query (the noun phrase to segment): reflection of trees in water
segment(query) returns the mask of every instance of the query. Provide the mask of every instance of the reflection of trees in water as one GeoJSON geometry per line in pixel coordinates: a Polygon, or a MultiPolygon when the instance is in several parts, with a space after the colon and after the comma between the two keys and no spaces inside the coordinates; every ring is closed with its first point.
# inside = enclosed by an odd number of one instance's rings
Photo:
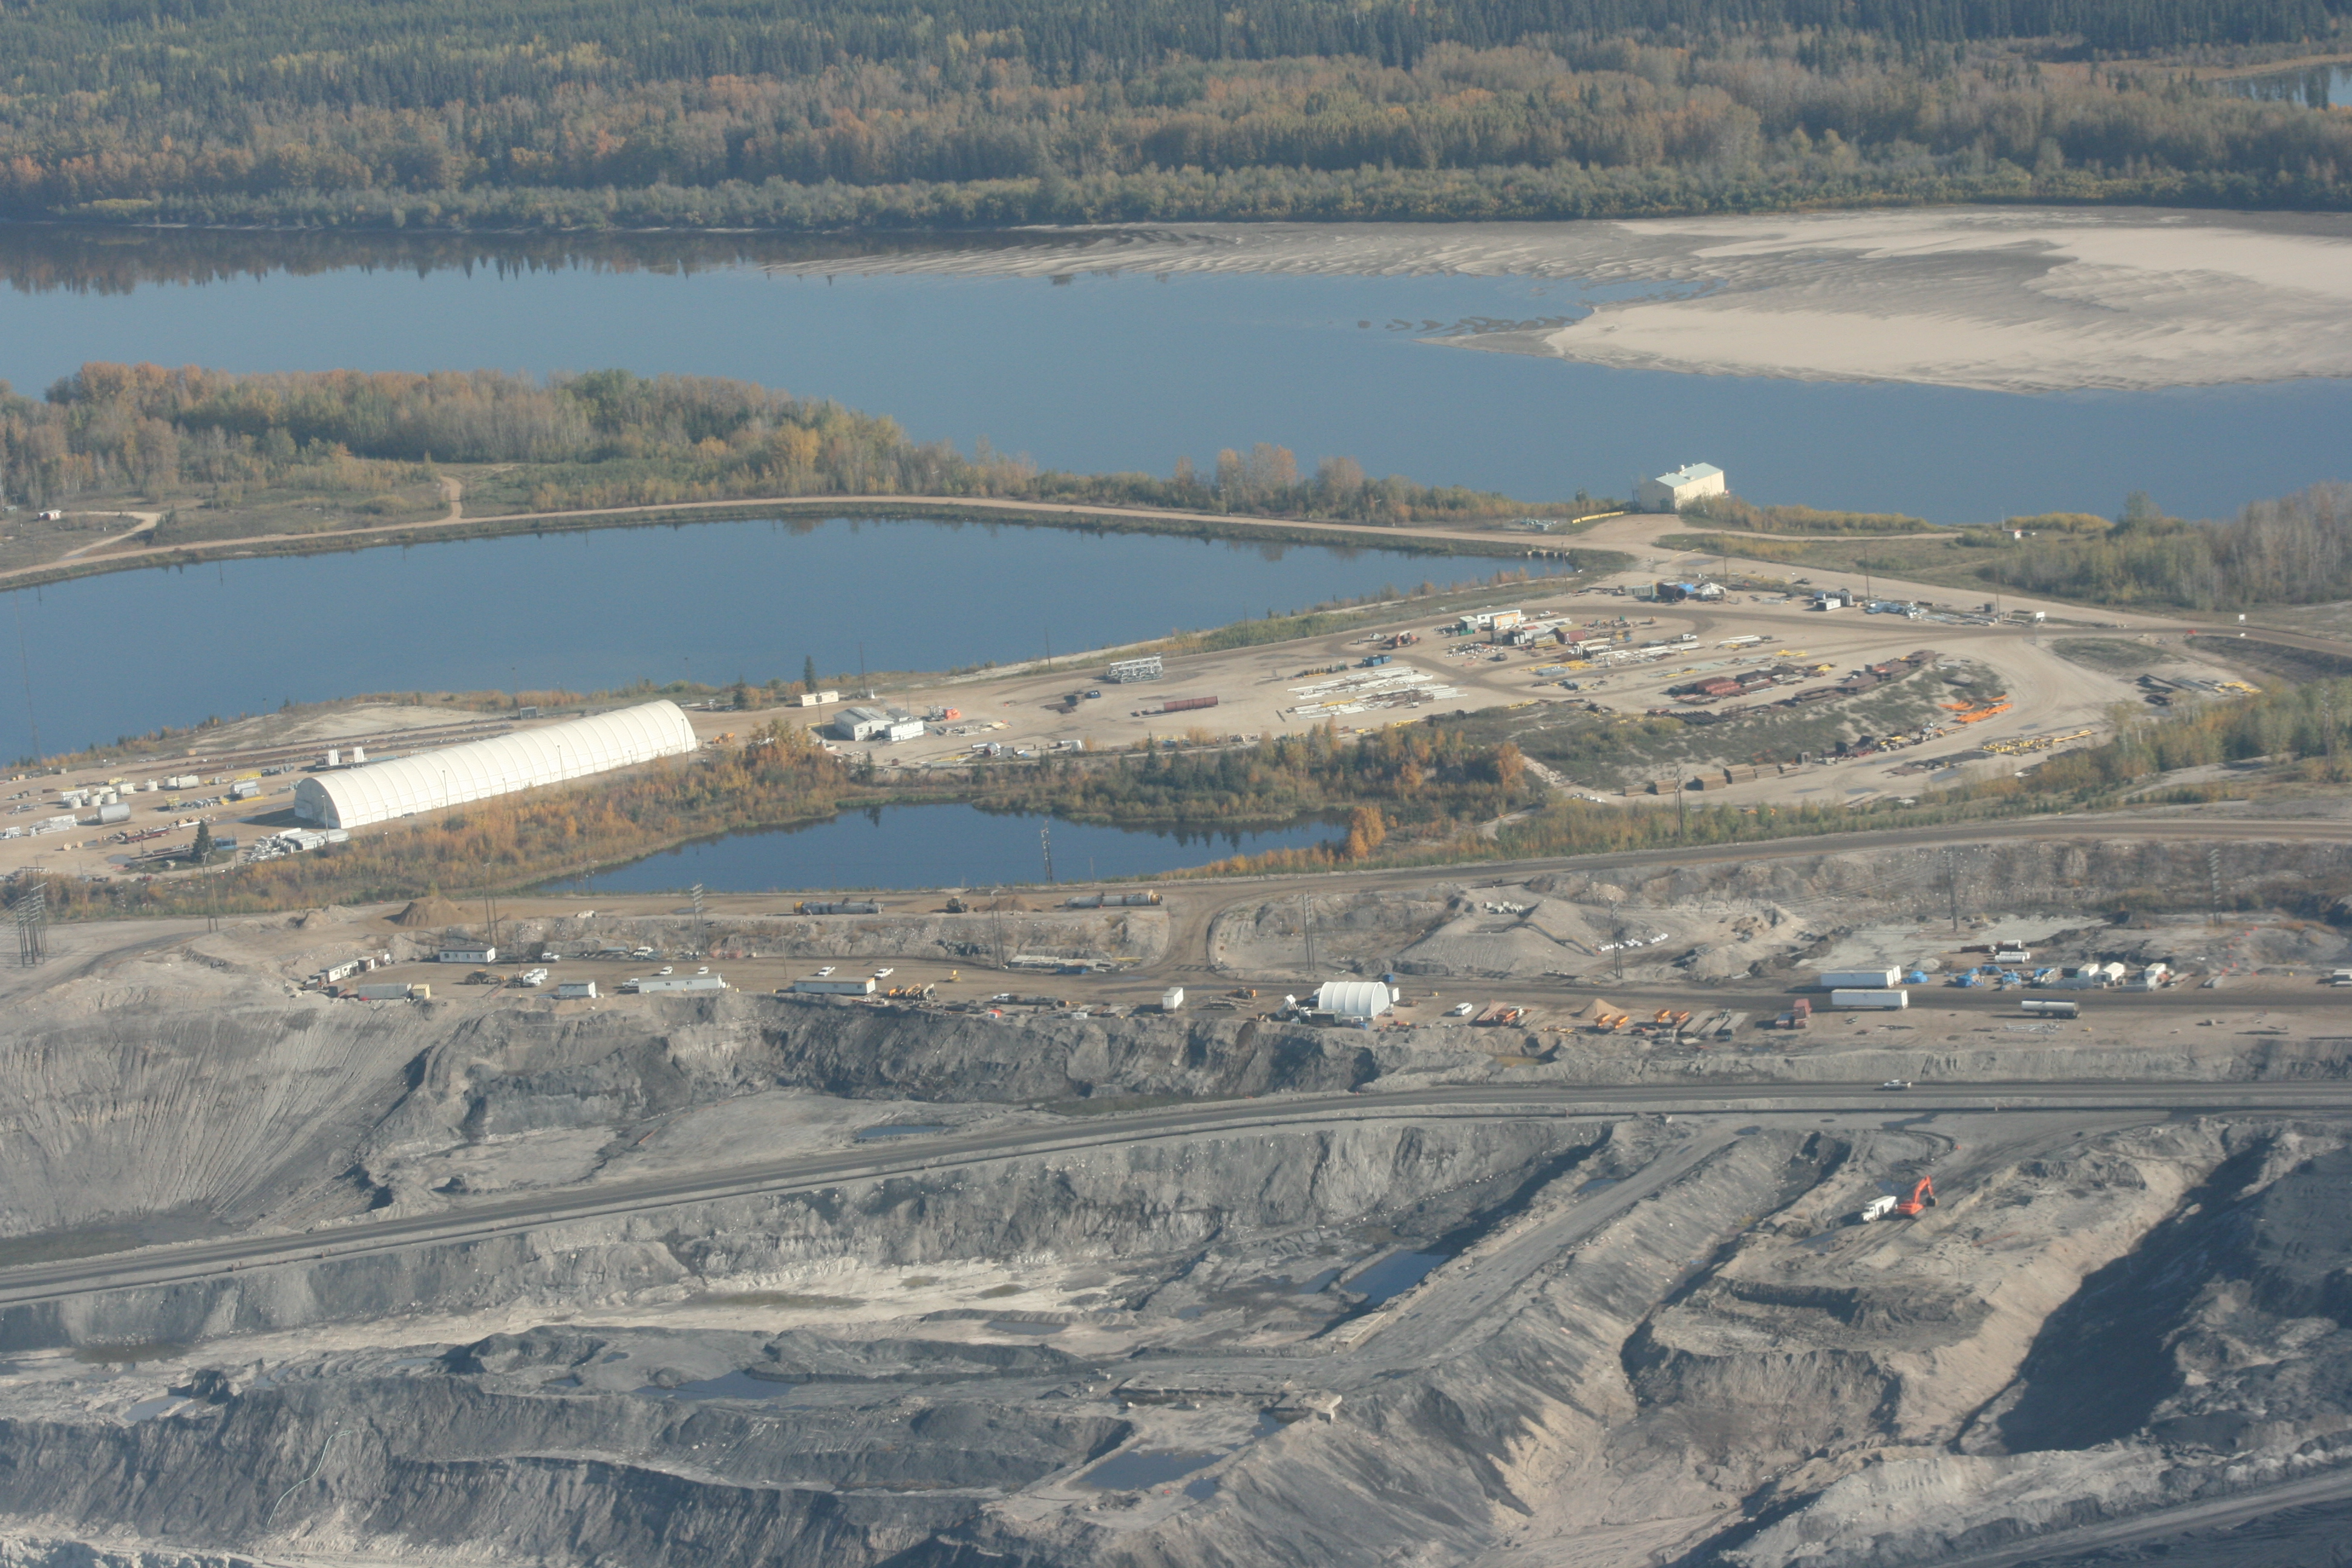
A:
{"type": "Polygon", "coordinates": [[[278,274],[305,277],[342,270],[414,270],[420,279],[436,272],[488,270],[499,276],[571,270],[686,275],[716,269],[928,253],[1022,248],[1056,243],[1043,237],[1010,234],[820,236],[686,233],[584,235],[487,235],[383,231],[336,233],[289,229],[264,231],[152,231],[110,226],[0,227],[0,276],[20,292],[70,291],[123,295],[142,285],[205,283],[278,274]]]}

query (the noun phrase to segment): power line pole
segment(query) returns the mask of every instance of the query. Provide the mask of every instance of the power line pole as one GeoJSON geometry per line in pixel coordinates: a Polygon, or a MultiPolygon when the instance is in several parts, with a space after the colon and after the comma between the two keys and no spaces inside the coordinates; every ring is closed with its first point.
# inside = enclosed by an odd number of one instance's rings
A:
{"type": "Polygon", "coordinates": [[[2221,898],[2220,870],[2220,851],[2218,846],[2209,846],[2206,856],[2209,877],[2210,908],[2211,924],[2218,927],[2221,924],[2221,898]]]}
{"type": "Polygon", "coordinates": [[[1957,934],[1959,930],[1959,921],[1957,885],[1958,851],[1948,847],[1945,851],[1950,902],[1950,915],[1953,932],[1957,934]]]}

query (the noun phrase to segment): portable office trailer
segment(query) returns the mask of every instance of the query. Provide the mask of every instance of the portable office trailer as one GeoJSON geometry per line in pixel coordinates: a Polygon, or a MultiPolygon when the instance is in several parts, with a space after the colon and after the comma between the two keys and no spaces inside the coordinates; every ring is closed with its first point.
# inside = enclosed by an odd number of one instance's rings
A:
{"type": "Polygon", "coordinates": [[[404,983],[368,983],[347,988],[343,994],[352,998],[363,1000],[405,1000],[423,993],[424,997],[429,997],[429,988],[404,983]]]}
{"type": "Polygon", "coordinates": [[[728,989],[722,977],[717,974],[686,976],[650,977],[638,980],[634,984],[639,994],[715,991],[728,989]]]}
{"type": "Polygon", "coordinates": [[[1864,1010],[1908,1008],[1907,991],[1890,988],[1843,988],[1832,991],[1830,1004],[1834,1008],[1864,1010]]]}
{"type": "Polygon", "coordinates": [[[808,977],[794,981],[791,989],[795,993],[819,994],[870,995],[876,991],[876,982],[870,977],[844,978],[824,977],[808,977]]]}
{"type": "Polygon", "coordinates": [[[1818,987],[1828,990],[1849,989],[1876,989],[1895,986],[1901,981],[1902,973],[1898,967],[1890,965],[1883,968],[1821,972],[1817,978],[1818,987]]]}
{"type": "Polygon", "coordinates": [[[498,950],[493,946],[456,946],[442,948],[436,954],[436,962],[483,964],[496,963],[498,950]]]}
{"type": "Polygon", "coordinates": [[[590,981],[563,982],[559,984],[555,994],[558,1000],[577,999],[596,999],[598,995],[597,982],[590,981]]]}

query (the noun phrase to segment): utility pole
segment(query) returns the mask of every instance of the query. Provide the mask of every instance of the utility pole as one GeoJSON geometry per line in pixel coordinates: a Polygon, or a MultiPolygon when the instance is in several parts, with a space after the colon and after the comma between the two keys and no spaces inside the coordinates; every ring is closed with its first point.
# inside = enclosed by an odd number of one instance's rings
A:
{"type": "Polygon", "coordinates": [[[2220,852],[2218,845],[2209,846],[2206,856],[2209,877],[2210,922],[2217,928],[2221,924],[2221,900],[2220,869],[2220,852]]]}
{"type": "Polygon", "coordinates": [[[1612,948],[1616,979],[1622,980],[1622,928],[1618,917],[1619,905],[1613,901],[1609,905],[1612,920],[1612,948]]]}
{"type": "Polygon", "coordinates": [[[1311,980],[1316,969],[1311,895],[1302,894],[1300,899],[1307,974],[1311,980]]]}
{"type": "Polygon", "coordinates": [[[1957,850],[1948,847],[1945,851],[1950,902],[1950,917],[1953,932],[1957,934],[1959,930],[1959,921],[1957,889],[1957,850]]]}
{"type": "Polygon", "coordinates": [[[1678,766],[1676,773],[1677,837],[1678,844],[1685,841],[1686,820],[1686,783],[1682,771],[1678,766]]]}

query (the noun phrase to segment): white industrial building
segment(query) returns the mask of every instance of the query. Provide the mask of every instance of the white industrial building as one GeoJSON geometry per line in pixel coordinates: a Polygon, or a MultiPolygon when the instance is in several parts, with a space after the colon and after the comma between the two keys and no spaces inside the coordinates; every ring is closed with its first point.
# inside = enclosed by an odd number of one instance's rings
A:
{"type": "Polygon", "coordinates": [[[928,730],[924,720],[899,710],[872,707],[856,706],[844,709],[829,727],[836,737],[855,742],[877,741],[891,742],[922,737],[928,730]]]}
{"type": "Polygon", "coordinates": [[[1699,500],[1727,493],[1727,481],[1723,470],[1714,465],[1696,462],[1651,479],[1642,480],[1637,488],[1636,503],[1642,510],[1651,511],[1675,511],[1699,500]]]}
{"type": "Polygon", "coordinates": [[[665,757],[691,753],[698,746],[690,723],[676,703],[661,700],[620,710],[304,778],[295,787],[296,817],[331,828],[350,828],[584,777],[665,757]]]}

